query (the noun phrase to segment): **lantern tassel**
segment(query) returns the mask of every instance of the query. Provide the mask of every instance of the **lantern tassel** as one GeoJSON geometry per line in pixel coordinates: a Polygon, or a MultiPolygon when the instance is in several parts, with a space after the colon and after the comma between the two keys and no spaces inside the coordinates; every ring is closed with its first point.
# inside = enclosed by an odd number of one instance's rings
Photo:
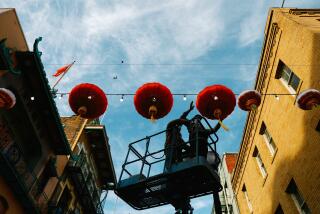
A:
{"type": "Polygon", "coordinates": [[[249,107],[251,107],[251,110],[256,110],[257,109],[257,105],[253,104],[249,107]]]}
{"type": "Polygon", "coordinates": [[[82,106],[78,109],[75,121],[78,123],[80,121],[81,121],[82,116],[86,114],[87,110],[88,109],[84,106],[82,106]]]}
{"type": "Polygon", "coordinates": [[[221,126],[225,131],[229,131],[229,129],[225,124],[224,125],[220,119],[218,121],[221,126]]]}
{"type": "Polygon", "coordinates": [[[219,109],[215,109],[214,112],[214,116],[217,120],[218,118],[218,121],[220,125],[225,131],[229,131],[229,128],[224,124],[223,124],[221,119],[220,118],[220,117],[222,113],[223,112],[219,109]]]}
{"type": "Polygon", "coordinates": [[[156,117],[155,117],[157,113],[157,107],[154,105],[153,105],[149,107],[149,109],[150,121],[153,123],[157,122],[156,121],[156,117]]]}
{"type": "Polygon", "coordinates": [[[152,123],[156,123],[156,117],[155,119],[154,114],[151,114],[150,120],[152,123]]]}
{"type": "Polygon", "coordinates": [[[85,116],[87,112],[87,107],[85,106],[81,106],[78,110],[78,112],[77,110],[78,115],[83,116],[85,116]]]}

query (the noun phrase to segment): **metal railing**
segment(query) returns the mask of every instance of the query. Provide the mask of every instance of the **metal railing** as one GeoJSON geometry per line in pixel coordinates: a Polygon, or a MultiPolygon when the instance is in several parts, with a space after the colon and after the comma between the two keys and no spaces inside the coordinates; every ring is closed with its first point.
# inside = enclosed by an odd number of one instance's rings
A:
{"type": "Polygon", "coordinates": [[[77,168],[78,172],[75,178],[76,178],[80,186],[77,189],[79,192],[80,197],[87,196],[89,196],[89,198],[94,209],[97,214],[104,214],[102,205],[101,207],[99,189],[94,185],[93,184],[94,188],[91,192],[89,186],[89,182],[91,182],[93,177],[91,172],[88,168],[88,172],[84,170],[84,166],[88,164],[86,154],[80,154],[78,155],[77,155],[74,161],[70,161],[69,163],[69,167],[72,167],[77,168]]]}
{"type": "MultiPolygon", "coordinates": [[[[199,164],[199,137],[198,139],[199,134],[199,130],[197,127],[196,134],[196,139],[191,139],[183,145],[171,145],[165,148],[156,150],[157,151],[149,151],[150,146],[153,142],[151,140],[156,137],[164,134],[171,129],[161,131],[154,134],[133,142],[129,144],[129,148],[120,174],[119,180],[119,184],[125,174],[129,176],[129,177],[135,175],[128,168],[129,165],[140,163],[141,167],[138,174],[140,177],[142,176],[146,166],[148,167],[147,169],[146,178],[149,178],[152,170],[152,166],[153,166],[166,160],[165,154],[165,150],[169,148],[174,149],[182,149],[186,145],[190,146],[193,141],[195,141],[195,146],[196,150],[195,153],[195,157],[199,164]],[[143,148],[144,148],[142,152],[137,149],[138,144],[141,151],[141,144],[143,148]],[[129,156],[135,156],[130,161],[129,156]]],[[[213,152],[218,160],[220,160],[218,155],[216,151],[216,144],[219,139],[216,133],[212,132],[208,137],[207,146],[209,151],[213,152]]],[[[211,126],[208,121],[204,118],[202,118],[209,130],[213,130],[211,126]]],[[[205,129],[205,126],[200,122],[201,126],[200,128],[205,129]]],[[[186,154],[183,156],[188,157],[186,154]]],[[[159,174],[164,173],[161,171],[159,174]]]]}

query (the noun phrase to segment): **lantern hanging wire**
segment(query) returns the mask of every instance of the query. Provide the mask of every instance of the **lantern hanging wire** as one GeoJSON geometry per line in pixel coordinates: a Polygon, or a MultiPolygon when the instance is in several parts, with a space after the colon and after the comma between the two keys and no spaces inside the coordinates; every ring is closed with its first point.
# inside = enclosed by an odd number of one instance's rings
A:
{"type": "MultiPolygon", "coordinates": [[[[299,94],[293,93],[267,93],[265,94],[260,94],[263,96],[275,96],[276,98],[280,96],[295,96],[299,94]]],[[[183,99],[187,99],[187,96],[196,96],[199,94],[197,93],[172,93],[172,95],[177,96],[183,96],[183,99]]],[[[132,93],[105,93],[105,95],[112,96],[133,96],[136,94],[132,93]]],[[[68,95],[71,93],[69,92],[59,92],[55,93],[58,95],[62,95],[62,98],[64,95],[68,95]]],[[[240,94],[241,93],[236,93],[233,95],[239,96],[240,94]]]]}

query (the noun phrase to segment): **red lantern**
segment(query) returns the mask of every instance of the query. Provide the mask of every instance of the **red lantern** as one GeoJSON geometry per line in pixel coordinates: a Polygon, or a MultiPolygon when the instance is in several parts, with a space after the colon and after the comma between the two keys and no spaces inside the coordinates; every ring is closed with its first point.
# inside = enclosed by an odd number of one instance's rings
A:
{"type": "Polygon", "coordinates": [[[300,93],[297,98],[297,102],[296,102],[298,107],[304,110],[311,110],[316,107],[319,107],[320,105],[320,93],[318,90],[314,89],[309,89],[300,93]]]}
{"type": "Polygon", "coordinates": [[[107,98],[103,90],[101,89],[97,86],[93,84],[87,83],[82,83],[73,88],[70,93],[69,98],[69,104],[72,110],[77,114],[84,118],[89,119],[93,119],[97,118],[103,114],[106,111],[108,103],[107,98]]]}
{"type": "Polygon", "coordinates": [[[239,108],[245,111],[249,111],[254,110],[261,104],[261,95],[258,91],[254,90],[246,90],[248,91],[244,91],[239,95],[238,100],[238,104],[239,108]]]}
{"type": "Polygon", "coordinates": [[[205,88],[198,94],[196,102],[196,106],[198,110],[201,114],[207,118],[212,119],[217,119],[221,125],[225,130],[229,129],[223,125],[221,121],[224,119],[233,112],[234,109],[236,104],[236,99],[234,94],[231,89],[228,88],[222,85],[213,85],[205,88]]]}
{"type": "Polygon", "coordinates": [[[14,94],[9,90],[4,88],[0,88],[0,108],[10,109],[11,108],[15,105],[16,101],[16,98],[14,94]]]}
{"type": "Polygon", "coordinates": [[[173,97],[171,91],[165,86],[160,83],[154,82],[152,83],[147,83],[141,86],[136,92],[134,98],[134,104],[136,109],[138,113],[144,117],[152,120],[153,121],[155,120],[163,117],[169,113],[173,105],[173,97]]]}

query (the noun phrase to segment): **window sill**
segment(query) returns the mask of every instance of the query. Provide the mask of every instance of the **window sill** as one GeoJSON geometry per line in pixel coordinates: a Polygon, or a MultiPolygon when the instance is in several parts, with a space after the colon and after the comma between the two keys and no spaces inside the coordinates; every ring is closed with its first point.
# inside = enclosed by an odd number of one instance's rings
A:
{"type": "Polygon", "coordinates": [[[289,86],[287,82],[283,80],[283,78],[278,79],[280,80],[283,85],[289,92],[290,94],[291,92],[291,96],[295,98],[297,93],[297,91],[291,87],[289,86]]]}
{"type": "Polygon", "coordinates": [[[265,184],[268,177],[268,173],[263,179],[262,186],[262,188],[265,184]]]}
{"type": "Polygon", "coordinates": [[[275,158],[278,150],[278,148],[277,148],[272,156],[271,163],[272,165],[273,163],[275,158]]]}

